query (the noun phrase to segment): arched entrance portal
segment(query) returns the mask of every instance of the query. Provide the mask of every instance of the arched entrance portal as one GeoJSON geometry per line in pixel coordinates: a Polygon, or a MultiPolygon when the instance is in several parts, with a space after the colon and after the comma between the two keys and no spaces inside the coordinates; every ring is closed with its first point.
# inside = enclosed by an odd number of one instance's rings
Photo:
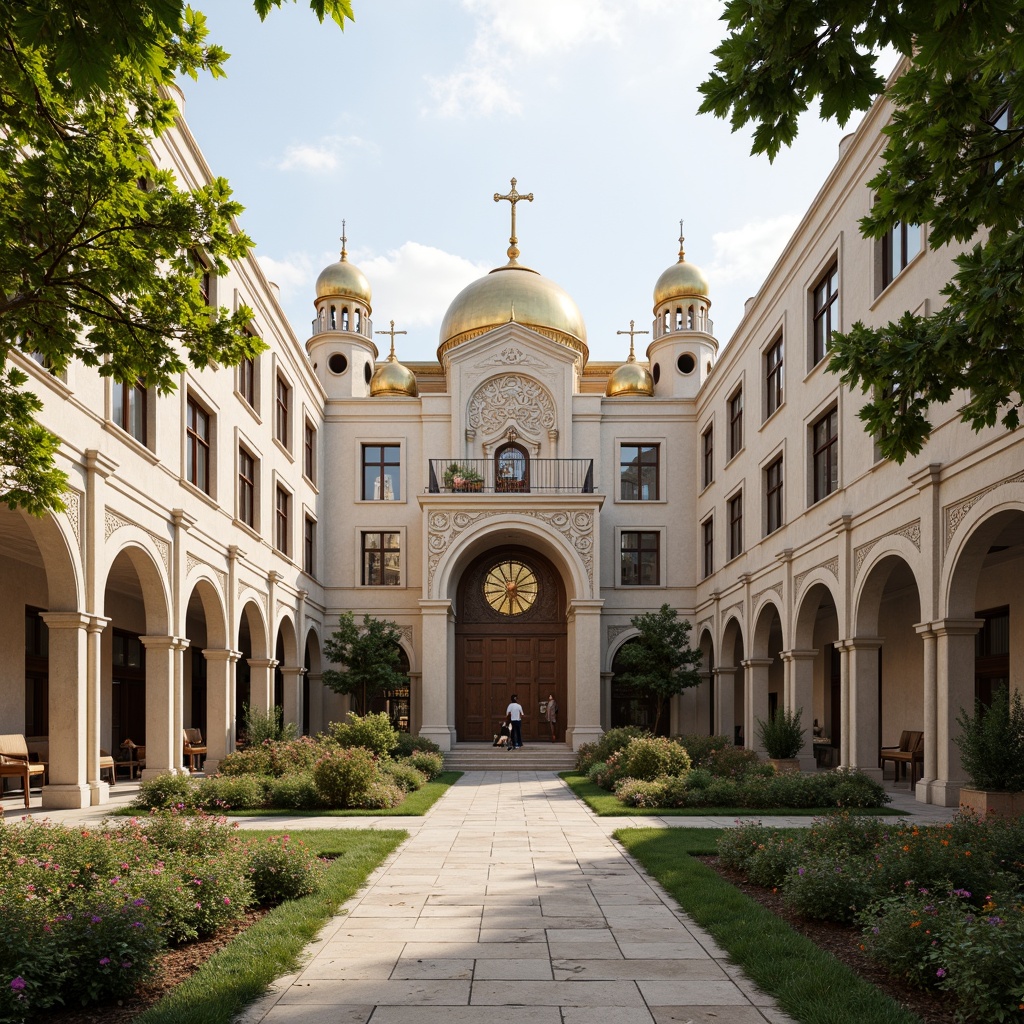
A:
{"type": "Polygon", "coordinates": [[[511,547],[492,550],[476,558],[467,568],[459,584],[455,634],[456,656],[456,734],[459,741],[490,741],[500,727],[512,692],[517,694],[526,714],[522,729],[525,742],[549,738],[539,712],[539,703],[553,693],[561,709],[567,707],[567,644],[565,588],[558,573],[547,559],[525,548],[511,547]]]}

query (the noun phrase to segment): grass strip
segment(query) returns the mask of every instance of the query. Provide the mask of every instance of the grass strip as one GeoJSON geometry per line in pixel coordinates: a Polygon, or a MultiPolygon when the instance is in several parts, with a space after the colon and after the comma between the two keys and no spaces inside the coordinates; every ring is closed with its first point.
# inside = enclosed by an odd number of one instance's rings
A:
{"type": "MultiPolygon", "coordinates": [[[[635,816],[746,817],[761,817],[769,815],[802,816],[820,816],[835,812],[837,807],[807,808],[761,808],[723,807],[671,808],[637,808],[625,804],[615,795],[591,782],[586,776],[575,772],[564,772],[560,774],[578,798],[582,800],[599,816],[635,816]]],[[[885,808],[857,809],[859,815],[891,815],[898,812],[885,808]]]]}
{"type": "MultiPolygon", "coordinates": [[[[333,857],[319,892],[280,905],[215,955],[193,975],[136,1019],[136,1024],[227,1024],[266,991],[271,982],[295,969],[301,953],[339,906],[356,892],[368,876],[409,834],[399,830],[288,830],[289,837],[302,840],[319,855],[333,857]]],[[[253,834],[266,838],[266,831],[253,834]]]]}
{"type": "Polygon", "coordinates": [[[919,1018],[793,929],[787,923],[728,883],[710,868],[690,856],[713,853],[721,829],[644,829],[618,829],[613,835],[644,868],[715,941],[760,989],[777,1000],[781,1008],[800,1024],[834,1024],[838,1021],[854,1021],[858,1024],[921,1024],[919,1018]]]}

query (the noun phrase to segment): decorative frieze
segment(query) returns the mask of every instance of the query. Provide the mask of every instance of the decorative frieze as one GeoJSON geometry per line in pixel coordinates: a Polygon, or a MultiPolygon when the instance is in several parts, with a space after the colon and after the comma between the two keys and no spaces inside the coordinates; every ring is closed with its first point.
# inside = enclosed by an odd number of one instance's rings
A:
{"type": "Polygon", "coordinates": [[[780,581],[769,585],[763,589],[753,594],[751,599],[752,607],[756,608],[760,599],[766,594],[773,591],[781,600],[783,592],[783,582],[780,581]]]}
{"type": "Polygon", "coordinates": [[[1012,483],[1024,482],[1024,471],[1005,478],[979,491],[956,503],[948,505],[943,508],[944,523],[944,552],[947,550],[960,524],[972,508],[981,498],[1002,486],[1012,483]]]}
{"type": "Polygon", "coordinates": [[[904,525],[866,543],[861,545],[854,549],[854,577],[857,577],[871,552],[878,544],[887,538],[899,536],[909,540],[919,552],[921,545],[921,531],[920,518],[904,525]]]}
{"type": "Polygon", "coordinates": [[[82,494],[78,491],[70,488],[63,493],[62,497],[65,507],[65,513],[74,536],[81,552],[82,546],[81,500],[82,494]]]}
{"type": "Polygon", "coordinates": [[[521,374],[505,374],[485,380],[474,392],[469,403],[469,425],[489,437],[503,431],[509,423],[515,423],[518,428],[536,437],[556,426],[556,407],[551,395],[539,381],[521,374]]]}
{"type": "Polygon", "coordinates": [[[112,535],[118,530],[131,524],[129,522],[108,509],[104,513],[104,536],[105,540],[109,540],[112,535]]]}
{"type": "Polygon", "coordinates": [[[609,625],[606,627],[607,641],[607,646],[610,648],[618,636],[632,628],[631,625],[609,625]]]}
{"type": "Polygon", "coordinates": [[[805,579],[812,573],[819,569],[823,568],[830,572],[838,582],[839,574],[839,558],[836,556],[820,563],[805,571],[797,575],[794,580],[794,594],[799,594],[802,585],[805,579]]]}

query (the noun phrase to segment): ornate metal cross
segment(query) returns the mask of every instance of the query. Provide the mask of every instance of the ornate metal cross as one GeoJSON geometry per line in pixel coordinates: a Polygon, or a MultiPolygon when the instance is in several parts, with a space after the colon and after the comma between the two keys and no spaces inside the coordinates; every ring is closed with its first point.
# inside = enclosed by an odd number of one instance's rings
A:
{"type": "Polygon", "coordinates": [[[630,335],[630,357],[631,359],[635,358],[634,351],[634,336],[643,334],[644,335],[651,333],[646,330],[635,330],[635,321],[631,319],[630,324],[630,328],[628,331],[622,330],[616,331],[617,335],[630,335]]]}
{"type": "Polygon", "coordinates": [[[534,198],[533,193],[523,195],[517,192],[516,187],[517,178],[512,177],[511,182],[511,188],[509,194],[503,195],[496,192],[493,197],[495,202],[502,201],[509,201],[511,206],[511,227],[510,246],[507,252],[511,265],[515,265],[520,252],[517,246],[516,227],[516,204],[523,200],[532,202],[534,198]]]}
{"type": "Polygon", "coordinates": [[[395,346],[394,339],[396,335],[404,335],[408,332],[404,330],[398,331],[395,330],[395,320],[390,320],[390,330],[381,330],[375,331],[376,334],[381,335],[389,335],[391,339],[391,343],[390,358],[395,356],[395,346]]]}

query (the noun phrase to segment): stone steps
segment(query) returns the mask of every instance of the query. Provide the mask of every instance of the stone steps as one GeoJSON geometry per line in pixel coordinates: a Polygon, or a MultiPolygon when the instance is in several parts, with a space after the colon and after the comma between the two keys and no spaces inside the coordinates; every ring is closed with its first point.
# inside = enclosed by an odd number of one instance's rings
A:
{"type": "Polygon", "coordinates": [[[520,749],[512,751],[482,743],[458,743],[453,750],[445,754],[445,766],[447,770],[464,771],[552,771],[559,772],[571,770],[575,764],[575,755],[565,743],[548,744],[540,743],[526,744],[520,749]]]}

